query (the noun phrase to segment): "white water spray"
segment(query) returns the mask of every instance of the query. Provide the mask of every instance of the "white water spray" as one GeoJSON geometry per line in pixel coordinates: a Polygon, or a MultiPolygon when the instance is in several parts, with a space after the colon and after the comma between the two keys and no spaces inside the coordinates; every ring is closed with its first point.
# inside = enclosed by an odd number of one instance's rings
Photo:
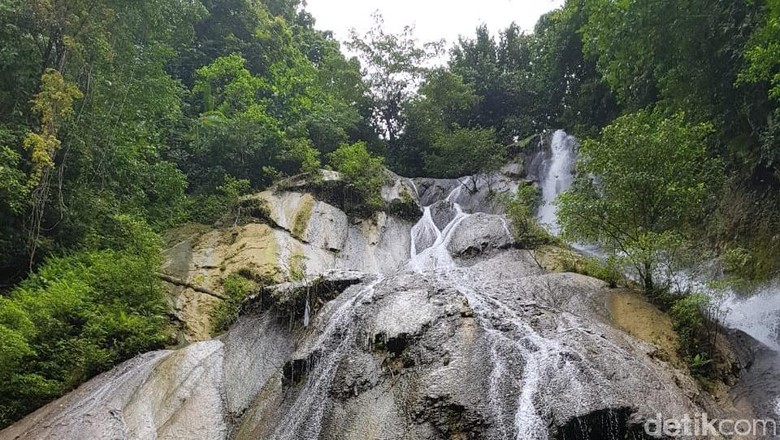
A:
{"type": "Polygon", "coordinates": [[[725,321],[727,326],[741,330],[773,349],[780,352],[780,282],[777,281],[761,289],[753,295],[745,298],[741,298],[733,293],[723,305],[729,311],[725,321]]]}
{"type": "Polygon", "coordinates": [[[562,130],[556,130],[553,135],[551,141],[551,153],[549,158],[544,161],[543,173],[541,177],[542,195],[542,205],[539,210],[538,215],[540,222],[554,235],[558,235],[560,229],[557,219],[557,208],[554,203],[557,197],[571,187],[573,180],[573,170],[576,157],[577,139],[562,130]]]}

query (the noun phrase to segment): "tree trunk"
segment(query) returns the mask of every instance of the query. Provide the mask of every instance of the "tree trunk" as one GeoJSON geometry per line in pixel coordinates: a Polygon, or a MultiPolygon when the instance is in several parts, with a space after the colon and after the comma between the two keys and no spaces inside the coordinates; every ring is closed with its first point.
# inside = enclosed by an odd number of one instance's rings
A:
{"type": "Polygon", "coordinates": [[[644,272],[642,276],[645,292],[651,295],[655,293],[654,291],[655,289],[653,277],[651,264],[647,262],[644,262],[644,272]]]}

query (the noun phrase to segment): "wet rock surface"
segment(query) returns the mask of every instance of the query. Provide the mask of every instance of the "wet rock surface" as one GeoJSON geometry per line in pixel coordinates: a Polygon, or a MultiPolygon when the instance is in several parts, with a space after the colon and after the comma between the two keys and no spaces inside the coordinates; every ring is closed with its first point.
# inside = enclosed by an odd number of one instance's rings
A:
{"type": "Polygon", "coordinates": [[[430,206],[432,219],[434,224],[439,230],[443,230],[455,217],[457,213],[452,202],[445,200],[441,200],[430,206]]]}
{"type": "MultiPolygon", "coordinates": [[[[148,354],[92,381],[74,393],[46,407],[0,435],[3,439],[21,435],[35,439],[55,434],[62,438],[125,436],[136,438],[172,435],[181,438],[271,438],[288,439],[315,438],[569,438],[576,420],[589,421],[596,429],[614,418],[618,432],[629,432],[628,417],[650,416],[661,409],[683,413],[699,409],[692,399],[694,384],[676,385],[683,379],[668,365],[650,356],[653,348],[583,312],[603,286],[599,281],[569,274],[546,274],[532,264],[525,251],[509,250],[438,275],[408,272],[385,276],[337,273],[330,282],[345,289],[322,307],[307,329],[293,324],[276,308],[247,310],[235,327],[219,340],[197,343],[179,351],[148,354]],[[614,409],[615,418],[598,415],[614,409]]],[[[302,285],[286,284],[269,289],[280,295],[301,289],[302,285]]]]}
{"type": "Polygon", "coordinates": [[[463,220],[457,229],[448,245],[448,249],[451,254],[463,257],[477,255],[487,251],[505,248],[511,245],[514,240],[508,228],[506,220],[499,216],[481,213],[477,213],[463,220]]]}

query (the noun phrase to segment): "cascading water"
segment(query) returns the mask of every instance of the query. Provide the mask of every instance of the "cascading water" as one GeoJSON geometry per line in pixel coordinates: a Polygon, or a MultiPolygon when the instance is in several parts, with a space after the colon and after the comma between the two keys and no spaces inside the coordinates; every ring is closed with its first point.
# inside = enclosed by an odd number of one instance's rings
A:
{"type": "Polygon", "coordinates": [[[384,279],[380,276],[365,286],[356,286],[351,294],[335,311],[331,316],[326,327],[314,344],[315,349],[320,349],[320,353],[314,353],[309,356],[317,359],[306,360],[310,364],[316,363],[316,370],[311,364],[306,367],[306,371],[314,371],[307,378],[306,392],[298,395],[291,408],[286,419],[279,421],[273,438],[281,440],[292,440],[300,438],[318,438],[322,431],[323,419],[326,412],[322,402],[328,401],[326,397],[333,382],[340,361],[347,350],[356,343],[357,336],[354,330],[354,316],[362,298],[369,296],[373,293],[376,285],[384,279]]]}
{"type": "Polygon", "coordinates": [[[549,157],[543,163],[543,172],[540,177],[542,189],[542,205],[539,209],[538,216],[540,221],[553,235],[557,235],[560,230],[557,219],[557,208],[554,203],[558,195],[570,188],[573,181],[573,171],[576,158],[577,139],[573,136],[569,135],[563,130],[556,130],[553,135],[550,142],[551,150],[549,157]]]}
{"type": "Polygon", "coordinates": [[[725,321],[727,326],[741,330],[773,349],[780,352],[780,281],[776,281],[759,289],[754,294],[747,297],[741,297],[735,294],[730,295],[723,305],[728,311],[725,321]]]}
{"type": "MultiPolygon", "coordinates": [[[[135,363],[104,376],[18,426],[4,438],[132,438],[180,436],[186,431],[189,438],[264,438],[286,440],[305,438],[467,438],[545,440],[616,440],[641,437],[627,431],[641,428],[638,422],[660,410],[675,414],[692,413],[699,408],[678,385],[679,372],[649,355],[648,347],[604,322],[601,282],[573,274],[547,273],[534,262],[530,251],[512,248],[509,226],[491,200],[495,193],[513,193],[519,183],[502,181],[497,175],[466,180],[419,179],[420,191],[412,182],[408,191],[427,203],[417,224],[399,229],[376,228],[400,255],[386,275],[359,273],[342,278],[327,273],[318,289],[304,290],[296,282],[274,287],[252,299],[237,323],[225,336],[135,363]]],[[[559,131],[542,182],[546,188],[545,205],[553,210],[553,198],[569,186],[576,141],[559,131]]]]}
{"type": "MultiPolygon", "coordinates": [[[[495,417],[500,420],[505,412],[513,412],[517,439],[547,439],[545,425],[533,403],[533,399],[539,374],[536,359],[540,357],[518,342],[506,337],[501,331],[492,330],[487,333],[492,341],[493,347],[491,355],[493,367],[491,374],[490,400],[495,417]],[[498,348],[508,346],[525,354],[524,359],[528,362],[523,380],[523,389],[516,408],[501,408],[499,394],[499,383],[505,379],[509,370],[505,366],[506,361],[498,348]]],[[[451,203],[455,214],[447,225],[441,230],[435,225],[430,206],[423,207],[423,216],[411,230],[411,257],[406,269],[418,272],[434,272],[457,288],[468,300],[481,320],[488,322],[491,316],[496,316],[495,305],[489,299],[466,287],[454,277],[451,271],[456,265],[447,248],[449,242],[453,234],[463,220],[469,216],[456,201],[460,195],[464,184],[460,182],[450,193],[444,201],[451,203]]],[[[518,318],[511,323],[531,338],[536,334],[518,318]]],[[[534,345],[534,351],[539,349],[534,345]]]]}
{"type": "MultiPolygon", "coordinates": [[[[548,440],[548,428],[537,402],[540,378],[551,368],[557,369],[556,360],[563,347],[558,343],[540,335],[509,307],[498,300],[483,294],[468,285],[468,280],[462,279],[447,247],[455,231],[470,214],[464,212],[460,204],[456,202],[461,195],[464,185],[461,181],[446,197],[445,202],[451,203],[454,214],[448,224],[440,230],[433,221],[432,206],[423,207],[423,216],[411,230],[411,257],[406,269],[422,273],[432,273],[438,281],[451,285],[467,299],[477,318],[486,329],[486,336],[491,342],[491,358],[492,370],[490,374],[489,400],[493,416],[501,427],[502,437],[520,440],[548,440]],[[502,384],[517,381],[510,374],[512,369],[507,366],[515,361],[525,363],[518,399],[513,407],[507,407],[503,400],[502,384]],[[509,434],[512,425],[505,426],[508,417],[514,424],[514,436],[509,434]]],[[[506,221],[502,218],[504,230],[510,235],[506,221]]]]}
{"type": "Polygon", "coordinates": [[[464,212],[459,204],[455,202],[461,193],[464,184],[458,180],[458,185],[452,190],[445,200],[451,204],[455,214],[448,224],[440,231],[434,221],[430,206],[424,207],[423,216],[411,230],[411,243],[410,260],[407,265],[407,269],[422,273],[423,272],[452,267],[454,262],[447,248],[454,232],[462,221],[470,215],[464,212]]]}
{"type": "MultiPolygon", "coordinates": [[[[541,169],[539,173],[539,178],[542,190],[542,203],[537,214],[540,224],[550,233],[555,236],[559,235],[561,230],[557,217],[557,207],[555,203],[560,194],[570,189],[574,179],[574,167],[577,157],[578,142],[576,137],[568,134],[563,130],[556,130],[553,134],[550,141],[551,152],[541,152],[545,157],[541,164],[541,169]]],[[[601,259],[605,258],[604,253],[600,247],[592,244],[572,243],[571,246],[583,253],[601,259]]]]}

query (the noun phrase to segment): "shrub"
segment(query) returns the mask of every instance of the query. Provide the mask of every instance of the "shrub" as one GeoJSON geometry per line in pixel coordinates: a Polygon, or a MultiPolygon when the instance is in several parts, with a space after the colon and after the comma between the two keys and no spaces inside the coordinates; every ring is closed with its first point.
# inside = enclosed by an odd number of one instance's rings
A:
{"type": "MultiPolygon", "coordinates": [[[[690,365],[699,370],[710,362],[702,362],[702,359],[710,359],[710,347],[705,346],[707,339],[705,334],[706,328],[706,320],[705,311],[710,305],[710,298],[703,294],[685,294],[676,299],[670,309],[670,315],[676,331],[680,338],[680,346],[682,354],[688,360],[690,365]]],[[[700,375],[704,371],[695,371],[700,375]]]]}
{"type": "Polygon", "coordinates": [[[233,208],[239,203],[240,197],[250,192],[251,188],[249,180],[243,179],[237,179],[231,176],[226,175],[222,184],[216,188],[216,193],[205,195],[197,195],[192,198],[190,210],[191,217],[194,221],[205,224],[210,224],[223,217],[228,212],[232,212],[233,208]]]}
{"type": "Polygon", "coordinates": [[[223,301],[212,311],[211,315],[212,335],[217,335],[227,330],[238,319],[241,304],[248,295],[257,290],[258,284],[244,275],[249,275],[244,271],[240,271],[229,275],[223,280],[223,291],[227,298],[223,301]]]}
{"type": "Polygon", "coordinates": [[[167,340],[166,304],[162,286],[155,274],[160,262],[159,239],[143,222],[120,215],[107,225],[108,237],[91,237],[92,249],[80,251],[68,256],[50,259],[5,298],[0,299],[0,338],[3,347],[0,364],[0,426],[6,425],[118,363],[148,350],[162,348],[167,340]]]}
{"type": "Polygon", "coordinates": [[[372,155],[368,150],[364,142],[358,142],[353,144],[343,144],[335,151],[329,155],[330,163],[349,183],[354,194],[358,196],[357,202],[367,211],[372,212],[380,209],[384,206],[380,191],[386,180],[383,158],[372,155]]]}
{"type": "Polygon", "coordinates": [[[616,288],[623,280],[623,271],[618,259],[614,256],[610,256],[605,260],[603,261],[595,257],[588,257],[584,258],[584,263],[583,274],[599,279],[607,283],[610,288],[616,288]]]}
{"type": "Polygon", "coordinates": [[[604,262],[599,258],[581,255],[572,251],[564,252],[561,258],[562,271],[577,273],[599,279],[607,283],[610,288],[614,288],[624,282],[623,269],[619,259],[614,256],[609,256],[604,262]]]}
{"type": "Polygon", "coordinates": [[[536,212],[541,200],[541,196],[538,189],[531,185],[523,185],[518,188],[517,195],[506,203],[507,207],[507,217],[510,219],[514,236],[517,243],[520,247],[527,249],[533,249],[544,244],[551,243],[553,239],[550,235],[538,222],[536,216],[536,212]]]}

